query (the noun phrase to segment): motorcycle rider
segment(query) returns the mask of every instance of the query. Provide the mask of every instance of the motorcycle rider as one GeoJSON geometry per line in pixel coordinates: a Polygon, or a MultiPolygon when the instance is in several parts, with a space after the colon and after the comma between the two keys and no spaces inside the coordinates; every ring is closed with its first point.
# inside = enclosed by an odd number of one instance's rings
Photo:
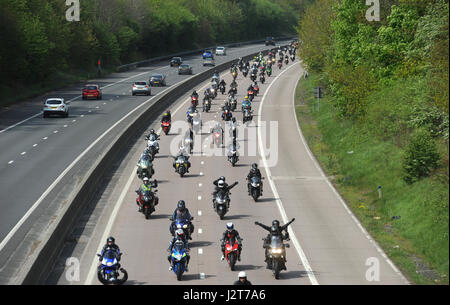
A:
{"type": "MultiPolygon", "coordinates": [[[[223,141],[224,131],[219,122],[216,122],[215,126],[212,128],[211,133],[212,134],[216,133],[216,132],[220,134],[221,134],[222,143],[223,145],[223,141]]],[[[214,142],[214,137],[213,140],[214,142]]]]}
{"type": "MultiPolygon", "coordinates": [[[[117,254],[117,261],[121,261],[120,260],[122,253],[121,253],[118,245],[116,244],[115,243],[115,238],[111,236],[109,238],[108,236],[106,243],[102,249],[101,253],[100,254],[99,261],[103,261],[103,257],[106,252],[106,251],[111,250],[115,251],[117,254]]],[[[119,267],[120,269],[120,265],[119,263],[119,267]]]]}
{"type": "MultiPolygon", "coordinates": [[[[294,217],[291,221],[282,226],[280,226],[280,224],[278,220],[273,220],[272,222],[272,226],[270,226],[270,227],[256,221],[255,220],[255,224],[260,226],[270,232],[264,240],[263,248],[267,249],[266,250],[265,260],[266,264],[268,262],[267,257],[267,253],[270,242],[272,236],[280,236],[282,240],[289,240],[289,233],[287,232],[287,228],[295,219],[294,217]],[[283,236],[283,231],[285,231],[285,233],[283,236]]],[[[286,267],[284,263],[283,269],[286,270],[286,267]]],[[[284,256],[284,261],[286,264],[286,259],[284,256]]]]}
{"type": "Polygon", "coordinates": [[[186,161],[187,165],[186,172],[189,173],[189,169],[191,166],[191,164],[189,160],[189,156],[187,156],[184,154],[185,152],[184,150],[180,150],[176,157],[174,157],[173,167],[174,167],[176,173],[176,164],[177,160],[182,159],[185,161],[186,161]]]}
{"type": "MultiPolygon", "coordinates": [[[[214,199],[218,193],[218,192],[222,191],[227,194],[228,194],[231,189],[239,183],[237,181],[230,185],[228,185],[225,181],[225,177],[221,176],[220,178],[212,182],[216,186],[214,191],[213,193],[214,199]]],[[[213,207],[215,210],[215,202],[213,199],[213,207]]]]}
{"type": "MultiPolygon", "coordinates": [[[[191,234],[192,234],[194,230],[194,226],[191,221],[193,218],[190,213],[188,209],[188,208],[185,207],[185,201],[183,200],[179,200],[177,206],[172,215],[171,220],[174,221],[179,218],[183,219],[187,219],[189,221],[190,225],[189,227],[190,233],[189,239],[191,240],[192,239],[191,234]]],[[[171,227],[171,232],[173,229],[171,225],[171,227]]]]}
{"type": "Polygon", "coordinates": [[[172,111],[168,110],[167,111],[163,113],[162,119],[161,122],[165,122],[166,121],[171,122],[171,112],[172,111]]]}
{"type": "MultiPolygon", "coordinates": [[[[148,177],[143,178],[143,182],[139,188],[139,189],[135,191],[138,195],[145,191],[153,192],[152,191],[152,186],[148,177]]],[[[158,204],[159,200],[159,198],[155,195],[154,194],[155,200],[155,206],[158,204]]],[[[139,207],[139,212],[142,212],[142,206],[138,200],[137,203],[139,207]]]]}
{"type": "Polygon", "coordinates": [[[225,247],[226,243],[230,241],[233,237],[235,239],[238,244],[238,250],[239,254],[238,257],[238,261],[241,261],[241,257],[242,247],[241,239],[238,231],[234,229],[234,224],[231,222],[226,224],[226,228],[227,228],[223,234],[221,241],[222,241],[221,247],[222,255],[221,260],[224,260],[225,256],[225,247]]]}
{"type": "Polygon", "coordinates": [[[251,103],[248,96],[245,96],[244,101],[242,103],[242,111],[244,112],[245,109],[247,109],[251,110],[251,103]]]}
{"type": "MultiPolygon", "coordinates": [[[[262,178],[262,176],[257,164],[255,163],[253,163],[249,173],[247,176],[248,184],[248,194],[251,195],[251,179],[254,177],[259,177],[260,181],[262,178]]],[[[261,182],[261,194],[262,192],[262,180],[261,182]]]]}
{"type": "Polygon", "coordinates": [[[237,128],[238,126],[235,116],[234,118],[233,116],[230,130],[230,134],[234,142],[235,140],[236,142],[238,130],[237,128]]]}
{"type": "Polygon", "coordinates": [[[222,79],[219,84],[219,89],[222,85],[225,89],[226,87],[226,81],[225,83],[224,79],[222,79]]]}
{"type": "Polygon", "coordinates": [[[172,270],[173,268],[171,257],[172,250],[175,243],[178,239],[184,243],[184,247],[186,251],[186,267],[185,271],[188,272],[188,266],[190,258],[189,251],[190,250],[189,245],[184,235],[184,231],[182,229],[178,229],[175,231],[175,235],[171,242],[170,241],[169,247],[167,251],[169,252],[168,259],[170,265],[168,270],[172,270]]]}
{"type": "Polygon", "coordinates": [[[191,95],[191,98],[194,97],[198,99],[198,93],[196,91],[195,89],[191,95]]]}
{"type": "Polygon", "coordinates": [[[246,272],[242,271],[240,273],[239,271],[238,278],[240,278],[236,281],[235,281],[233,285],[252,285],[250,281],[247,280],[246,272]]]}

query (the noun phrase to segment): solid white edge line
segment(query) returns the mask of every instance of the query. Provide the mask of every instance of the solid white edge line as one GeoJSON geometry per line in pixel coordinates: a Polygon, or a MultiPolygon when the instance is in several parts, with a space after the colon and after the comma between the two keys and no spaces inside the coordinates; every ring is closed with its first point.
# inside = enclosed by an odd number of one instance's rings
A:
{"type": "MultiPolygon", "coordinates": [[[[102,249],[104,242],[110,234],[113,225],[117,216],[119,210],[123,203],[125,195],[128,191],[135,176],[135,169],[134,166],[129,177],[125,188],[122,190],[121,194],[115,204],[114,209],[108,221],[107,225],[104,230],[104,232],[97,249],[102,249]]],[[[92,263],[85,281],[83,285],[92,285],[97,267],[98,258],[95,256],[92,263]]],[[[172,113],[173,116],[188,102],[191,100],[188,98],[177,107],[172,113]]],[[[199,89],[199,92],[209,85],[209,83],[206,84],[199,89]]],[[[160,127],[157,132],[159,134],[162,130],[160,127]]],[[[185,79],[188,80],[195,76],[190,76],[192,77],[185,79]]],[[[199,211],[199,215],[201,215],[201,211],[199,211]]],[[[224,75],[229,74],[229,72],[224,74],[224,75]]],[[[165,91],[164,89],[161,93],[165,91]]]]}
{"type": "MultiPolygon", "coordinates": [[[[275,185],[271,178],[271,172],[269,166],[268,168],[261,136],[261,123],[262,111],[265,99],[272,85],[276,82],[279,77],[296,65],[300,63],[298,62],[292,65],[288,68],[281,72],[270,84],[266,90],[261,101],[258,112],[258,133],[259,151],[268,179],[270,185],[273,193],[276,199],[276,202],[280,213],[283,219],[284,223],[287,223],[289,220],[275,185]]],[[[307,258],[296,237],[293,230],[289,225],[288,229],[291,239],[295,247],[305,269],[307,271],[308,277],[312,285],[317,285],[319,284],[315,276],[307,258]]]]}
{"type": "MultiPolygon", "coordinates": [[[[301,139],[302,143],[306,149],[308,155],[319,172],[344,208],[365,236],[375,248],[379,253],[397,274],[404,280],[406,284],[411,284],[402,273],[398,269],[393,262],[389,259],[385,253],[378,244],[371,236],[356,217],[345,202],[342,197],[339,193],[331,183],[328,178],[324,173],[322,169],[317,160],[312,153],[307,143],[301,130],[296,112],[295,103],[295,96],[296,88],[293,93],[293,114],[295,118],[297,125],[297,129],[301,139]]],[[[303,74],[300,75],[303,76],[303,74]]]]}

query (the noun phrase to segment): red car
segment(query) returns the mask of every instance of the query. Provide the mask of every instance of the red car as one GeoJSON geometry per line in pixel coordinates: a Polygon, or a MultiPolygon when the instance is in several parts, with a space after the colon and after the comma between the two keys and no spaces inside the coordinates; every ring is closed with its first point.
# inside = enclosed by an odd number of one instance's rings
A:
{"type": "Polygon", "coordinates": [[[94,98],[100,100],[102,99],[102,94],[101,90],[98,85],[89,84],[84,87],[82,91],[82,99],[85,100],[89,98],[94,98]]]}

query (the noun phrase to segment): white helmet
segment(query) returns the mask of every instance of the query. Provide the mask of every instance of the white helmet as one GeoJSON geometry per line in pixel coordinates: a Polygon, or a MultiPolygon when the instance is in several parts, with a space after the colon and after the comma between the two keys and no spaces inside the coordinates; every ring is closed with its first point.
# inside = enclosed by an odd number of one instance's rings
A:
{"type": "Polygon", "coordinates": [[[246,273],[244,271],[240,271],[242,272],[239,272],[238,277],[241,278],[246,278],[246,273]]]}
{"type": "Polygon", "coordinates": [[[149,181],[149,179],[150,178],[146,177],[142,180],[145,181],[149,181]]]}
{"type": "Polygon", "coordinates": [[[221,188],[224,186],[225,182],[223,180],[219,180],[218,183],[218,187],[222,187],[221,188]]]}

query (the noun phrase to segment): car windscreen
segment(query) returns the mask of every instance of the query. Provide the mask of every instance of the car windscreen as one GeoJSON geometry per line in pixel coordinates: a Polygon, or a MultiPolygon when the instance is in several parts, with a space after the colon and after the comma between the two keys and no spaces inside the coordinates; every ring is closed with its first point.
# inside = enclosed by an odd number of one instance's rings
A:
{"type": "Polygon", "coordinates": [[[63,103],[59,100],[50,100],[46,102],[47,104],[52,105],[58,105],[63,103]]]}
{"type": "Polygon", "coordinates": [[[171,60],[176,61],[181,61],[181,58],[179,57],[175,57],[171,60]]]}
{"type": "Polygon", "coordinates": [[[160,80],[164,77],[161,75],[152,75],[152,77],[150,78],[160,80]]]}
{"type": "Polygon", "coordinates": [[[146,82],[135,82],[135,85],[145,86],[146,84],[146,82]]]}
{"type": "Polygon", "coordinates": [[[86,86],[85,89],[88,90],[97,90],[97,87],[95,86],[86,86]]]}
{"type": "Polygon", "coordinates": [[[187,65],[182,65],[179,67],[184,68],[186,69],[189,68],[189,65],[185,64],[187,65]]]}
{"type": "Polygon", "coordinates": [[[224,50],[224,47],[217,47],[216,50],[224,50]]]}

